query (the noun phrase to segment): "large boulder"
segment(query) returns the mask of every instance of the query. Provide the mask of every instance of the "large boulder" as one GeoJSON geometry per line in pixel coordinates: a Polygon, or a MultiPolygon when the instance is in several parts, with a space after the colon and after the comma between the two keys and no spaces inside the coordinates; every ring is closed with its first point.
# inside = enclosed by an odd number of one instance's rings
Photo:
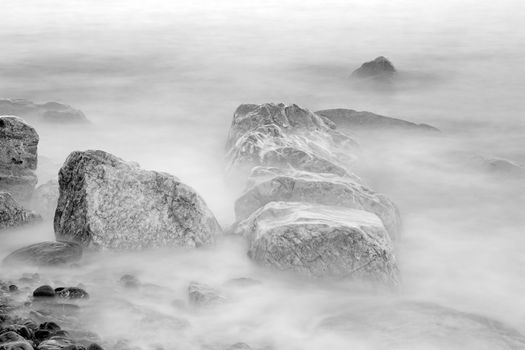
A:
{"type": "Polygon", "coordinates": [[[10,114],[19,116],[31,120],[44,122],[63,123],[85,123],[87,120],[83,112],[73,108],[71,106],[55,102],[49,102],[42,104],[37,104],[27,100],[19,99],[4,99],[0,101],[0,114],[10,114]]]}
{"type": "Polygon", "coordinates": [[[42,218],[37,214],[31,211],[25,209],[8,193],[4,192],[0,192],[0,230],[4,230],[10,228],[16,227],[40,221],[42,218]]]}
{"type": "Polygon", "coordinates": [[[400,219],[398,211],[394,203],[385,196],[377,193],[353,179],[348,177],[342,177],[329,174],[320,174],[298,171],[289,171],[285,173],[269,174],[276,173],[271,169],[265,169],[257,168],[253,173],[257,174],[252,177],[251,185],[235,203],[236,220],[244,220],[255,211],[268,203],[275,201],[300,202],[342,207],[365,210],[376,214],[381,220],[392,238],[396,237],[400,228],[400,219]]]}
{"type": "Polygon", "coordinates": [[[229,170],[240,170],[243,175],[247,175],[253,166],[259,165],[288,167],[315,172],[325,172],[343,175],[347,174],[343,164],[355,161],[357,144],[347,136],[337,131],[332,122],[296,105],[287,106],[283,104],[266,103],[261,105],[248,104],[239,106],[235,112],[232,124],[226,145],[228,153],[229,170]]]}
{"type": "Polygon", "coordinates": [[[365,129],[366,130],[394,131],[398,130],[420,132],[439,132],[439,129],[436,128],[427,124],[419,124],[400,119],[388,117],[365,111],[357,111],[350,109],[338,108],[336,109],[328,109],[315,112],[317,114],[328,119],[337,125],[338,128],[344,131],[349,131],[353,132],[365,129]]]}
{"type": "Polygon", "coordinates": [[[393,251],[392,242],[381,221],[376,215],[365,211],[332,206],[292,202],[270,202],[236,226],[236,233],[244,234],[249,242],[249,256],[260,264],[285,271],[292,271],[316,277],[348,277],[360,280],[369,280],[389,284],[398,284],[398,267],[393,251]]]}
{"type": "Polygon", "coordinates": [[[396,72],[396,70],[391,62],[387,58],[380,56],[369,62],[364,62],[361,66],[352,73],[352,77],[363,79],[384,80],[388,80],[392,78],[396,72]]]}
{"type": "Polygon", "coordinates": [[[134,249],[171,246],[194,247],[212,243],[216,235],[221,232],[220,226],[202,198],[190,187],[182,183],[174,176],[164,173],[140,169],[137,164],[126,162],[115,156],[100,150],[91,150],[83,152],[76,151],[70,154],[59,172],[59,198],[54,220],[55,233],[58,240],[76,241],[85,246],[120,249],[134,249]]]}
{"type": "Polygon", "coordinates": [[[75,263],[82,258],[82,248],[79,243],[71,242],[50,242],[43,242],[34,244],[18,249],[7,256],[3,261],[4,264],[12,265],[17,264],[26,264],[38,266],[50,266],[75,263]]]}
{"type": "Polygon", "coordinates": [[[16,200],[26,201],[30,196],[37,182],[37,178],[33,171],[37,168],[37,149],[39,137],[35,129],[19,118],[15,116],[0,116],[0,191],[10,192],[16,200]]]}

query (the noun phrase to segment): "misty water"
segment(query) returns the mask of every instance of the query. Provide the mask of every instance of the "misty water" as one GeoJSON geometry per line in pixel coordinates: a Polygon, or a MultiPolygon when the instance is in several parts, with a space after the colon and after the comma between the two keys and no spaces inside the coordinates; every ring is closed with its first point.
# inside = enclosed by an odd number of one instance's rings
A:
{"type": "MultiPolygon", "coordinates": [[[[244,187],[232,185],[225,177],[224,146],[234,111],[240,103],[284,102],[310,109],[351,108],[433,125],[443,131],[441,135],[427,136],[398,133],[357,133],[353,136],[361,144],[362,160],[356,172],[374,189],[389,196],[400,208],[404,230],[395,247],[402,278],[401,287],[391,291],[344,281],[309,280],[258,267],[247,256],[244,240],[233,237],[220,238],[216,245],[195,250],[164,249],[139,252],[87,252],[79,267],[63,269],[1,268],[1,278],[16,280],[24,273],[39,272],[43,283],[75,285],[81,282],[92,297],[81,303],[80,327],[96,333],[110,347],[122,340],[144,349],[222,349],[241,341],[257,349],[467,349],[513,348],[458,320],[445,330],[432,328],[444,317],[439,310],[429,315],[404,305],[436,305],[502,322],[520,332],[525,332],[525,236],[525,189],[522,179],[472,167],[453,156],[459,152],[507,159],[525,165],[525,108],[524,31],[525,2],[518,0],[483,1],[387,0],[319,1],[136,1],[60,1],[2,0],[0,75],[0,98],[23,98],[37,102],[60,101],[82,110],[92,123],[83,126],[33,123],[39,134],[39,184],[56,177],[59,167],[72,150],[102,149],[141,166],[174,174],[201,194],[224,228],[234,223],[233,203],[244,187]],[[381,55],[389,57],[399,71],[399,80],[383,89],[351,83],[348,77],[361,63],[381,55]],[[220,289],[228,298],[224,304],[205,310],[192,308],[187,301],[187,285],[194,280],[220,289]],[[357,323],[370,325],[343,332],[325,323],[325,318],[343,314],[352,316],[357,323]],[[117,282],[124,273],[136,275],[144,285],[131,291],[117,282]],[[262,283],[246,286],[231,281],[246,276],[262,283]]],[[[55,239],[51,221],[38,226],[0,233],[0,258],[29,243],[55,239]]]]}

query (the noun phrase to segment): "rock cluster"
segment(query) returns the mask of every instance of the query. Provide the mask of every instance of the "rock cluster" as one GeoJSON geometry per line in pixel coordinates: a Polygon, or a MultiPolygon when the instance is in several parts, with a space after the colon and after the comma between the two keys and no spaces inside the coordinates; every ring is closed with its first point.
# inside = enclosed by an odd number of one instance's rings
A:
{"type": "Polygon", "coordinates": [[[241,105],[235,112],[227,143],[228,161],[228,171],[248,175],[247,187],[235,205],[237,223],[233,227],[232,232],[247,237],[249,244],[249,256],[258,263],[285,271],[291,271],[317,277],[348,277],[396,284],[398,280],[398,270],[392,240],[398,234],[400,225],[399,214],[394,204],[384,196],[376,193],[361,182],[351,169],[357,158],[357,144],[350,138],[336,130],[335,125],[328,120],[296,105],[286,106],[282,104],[264,104],[260,105],[241,105]]]}
{"type": "Polygon", "coordinates": [[[73,108],[71,106],[55,102],[49,102],[42,104],[37,104],[27,100],[19,99],[4,99],[0,101],[0,115],[4,114],[9,115],[16,115],[30,120],[46,122],[61,123],[85,123],[87,120],[83,112],[73,108]]]}
{"type": "Polygon", "coordinates": [[[99,248],[132,249],[173,246],[186,247],[195,247],[212,243],[216,235],[221,232],[220,226],[202,198],[190,187],[182,183],[174,176],[164,173],[140,169],[137,164],[126,162],[108,153],[98,150],[71,153],[60,170],[59,175],[59,198],[54,220],[55,233],[58,240],[74,241],[86,246],[99,248]]]}
{"type": "Polygon", "coordinates": [[[13,116],[0,116],[0,191],[8,192],[18,201],[24,201],[28,200],[32,193],[37,182],[37,177],[34,172],[37,167],[37,149],[39,137],[35,129],[26,123],[20,118],[13,116]]]}

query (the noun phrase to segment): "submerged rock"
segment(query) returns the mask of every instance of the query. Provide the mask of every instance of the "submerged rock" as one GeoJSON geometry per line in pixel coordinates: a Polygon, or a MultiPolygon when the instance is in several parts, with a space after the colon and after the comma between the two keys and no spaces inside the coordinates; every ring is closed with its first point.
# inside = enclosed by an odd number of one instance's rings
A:
{"type": "Polygon", "coordinates": [[[391,131],[401,130],[405,131],[428,132],[439,132],[439,129],[436,128],[427,124],[418,124],[400,119],[388,117],[365,111],[357,111],[350,109],[337,108],[317,111],[315,113],[328,119],[337,125],[339,129],[352,132],[358,131],[364,129],[370,130],[391,131]]]}
{"type": "Polygon", "coordinates": [[[26,210],[14,200],[12,196],[8,193],[0,192],[0,231],[6,229],[20,226],[40,221],[42,218],[34,212],[26,210]]]}
{"type": "Polygon", "coordinates": [[[188,294],[190,303],[196,306],[210,306],[214,305],[219,304],[225,301],[226,299],[219,291],[205,284],[195,282],[191,282],[188,288],[188,294]]]}
{"type": "Polygon", "coordinates": [[[38,186],[33,193],[30,200],[29,207],[36,212],[43,216],[44,219],[50,219],[54,218],[55,213],[58,201],[59,194],[59,190],[58,181],[54,180],[50,180],[50,181],[38,186]]]}
{"type": "Polygon", "coordinates": [[[0,191],[4,191],[10,193],[16,200],[23,201],[28,200],[37,182],[37,178],[33,171],[37,168],[37,149],[39,137],[35,129],[26,123],[20,118],[13,116],[0,116],[0,191]]]}
{"type": "Polygon", "coordinates": [[[235,202],[236,220],[244,220],[255,211],[268,203],[276,201],[299,202],[360,209],[371,212],[380,217],[391,238],[395,238],[400,229],[400,219],[398,211],[394,203],[384,196],[375,192],[351,178],[335,176],[330,174],[316,174],[298,171],[279,172],[272,176],[273,169],[264,169],[258,168],[253,171],[259,174],[266,174],[266,176],[252,176],[254,184],[235,202]]]}
{"type": "Polygon", "coordinates": [[[317,329],[324,332],[334,332],[341,336],[347,335],[353,342],[364,341],[370,348],[381,349],[404,349],[413,348],[415,343],[419,349],[479,349],[494,350],[525,349],[525,336],[516,330],[498,321],[480,315],[458,311],[450,308],[431,303],[407,301],[385,303],[375,300],[361,300],[354,304],[347,303],[347,310],[336,315],[328,317],[321,321],[317,329]]]}
{"type": "Polygon", "coordinates": [[[67,105],[55,102],[49,102],[42,104],[37,104],[27,100],[19,99],[4,99],[0,101],[0,114],[8,114],[20,116],[25,118],[43,122],[66,123],[86,123],[87,119],[84,114],[84,113],[67,105]]]}
{"type": "Polygon", "coordinates": [[[164,173],[140,169],[136,164],[126,162],[108,153],[99,150],[81,152],[74,152],[70,154],[59,173],[60,194],[54,221],[55,232],[57,239],[75,241],[85,246],[120,249],[134,249],[171,246],[194,247],[212,243],[216,235],[221,232],[220,226],[202,198],[190,187],[182,183],[174,176],[164,173]]]}
{"type": "Polygon", "coordinates": [[[285,271],[293,271],[316,277],[349,277],[354,279],[369,280],[394,284],[398,284],[398,268],[391,241],[380,219],[374,214],[360,210],[304,203],[282,202],[271,202],[254,213],[247,219],[238,224],[235,232],[247,236],[249,243],[249,256],[258,263],[285,271]]]}
{"type": "Polygon", "coordinates": [[[380,56],[373,60],[368,62],[363,63],[360,68],[356,69],[352,74],[352,77],[371,79],[380,80],[387,80],[392,78],[396,72],[396,70],[391,62],[387,58],[380,56]]]}
{"type": "Polygon", "coordinates": [[[51,241],[33,244],[19,249],[13,252],[3,260],[3,264],[27,264],[39,266],[44,266],[70,264],[79,261],[82,256],[82,248],[79,243],[71,242],[57,242],[51,241]]]}

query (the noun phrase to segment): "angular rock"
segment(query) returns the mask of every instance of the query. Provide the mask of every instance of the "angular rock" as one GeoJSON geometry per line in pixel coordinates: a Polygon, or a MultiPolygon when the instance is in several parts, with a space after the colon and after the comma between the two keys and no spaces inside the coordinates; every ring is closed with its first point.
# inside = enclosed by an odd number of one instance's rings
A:
{"type": "Polygon", "coordinates": [[[196,306],[210,306],[214,305],[219,304],[225,301],[226,299],[219,291],[205,284],[195,282],[191,282],[188,288],[188,292],[190,303],[196,306]]]}
{"type": "Polygon", "coordinates": [[[334,129],[333,123],[295,105],[287,106],[280,104],[267,103],[260,105],[241,105],[236,110],[226,145],[228,150],[229,170],[246,171],[257,165],[288,167],[315,172],[327,172],[342,175],[347,174],[342,163],[350,163],[356,160],[356,143],[350,138],[334,129]]]}
{"type": "Polygon", "coordinates": [[[59,195],[59,188],[58,181],[54,180],[51,180],[37,187],[32,194],[29,205],[28,205],[30,209],[40,214],[45,219],[53,219],[56,209],[58,201],[59,195]]]}
{"type": "Polygon", "coordinates": [[[362,78],[381,79],[389,79],[393,77],[396,72],[396,70],[391,62],[386,58],[382,56],[379,56],[372,61],[366,62],[362,64],[360,68],[356,69],[352,74],[352,77],[362,78]]]}
{"type": "Polygon", "coordinates": [[[71,242],[44,242],[33,244],[29,246],[21,248],[13,252],[3,260],[3,264],[26,264],[40,266],[48,266],[74,263],[80,260],[82,256],[82,248],[79,243],[71,242]]]}
{"type": "Polygon", "coordinates": [[[278,172],[275,176],[273,169],[256,168],[255,173],[260,175],[252,176],[251,186],[235,203],[236,221],[244,220],[256,210],[273,201],[299,202],[343,207],[368,211],[378,215],[393,240],[398,234],[401,224],[398,211],[394,203],[384,196],[375,192],[351,178],[337,176],[329,174],[316,174],[298,171],[278,172]],[[267,176],[260,176],[263,172],[267,176]]]}
{"type": "Polygon", "coordinates": [[[365,111],[357,111],[350,109],[337,108],[339,109],[331,109],[316,111],[315,113],[328,119],[337,125],[337,128],[345,131],[349,131],[353,132],[365,129],[382,130],[402,130],[420,132],[439,132],[439,129],[436,128],[427,124],[418,124],[400,119],[388,117],[365,111]]]}
{"type": "Polygon", "coordinates": [[[0,101],[0,115],[5,114],[17,115],[31,120],[43,122],[66,123],[86,123],[87,120],[84,114],[79,110],[72,108],[71,106],[55,102],[49,102],[42,104],[37,104],[27,100],[19,99],[4,99],[0,101]]]}
{"type": "Polygon", "coordinates": [[[247,219],[239,223],[235,232],[245,235],[249,242],[249,256],[258,263],[284,271],[292,271],[316,277],[348,277],[354,279],[375,281],[390,284],[398,284],[398,268],[391,241],[380,219],[375,215],[365,211],[338,207],[288,202],[271,202],[254,213],[247,219]]]}
{"type": "Polygon", "coordinates": [[[31,211],[25,209],[15,201],[15,199],[8,193],[4,192],[0,192],[0,231],[3,230],[37,222],[42,220],[41,216],[31,211]]]}
{"type": "Polygon", "coordinates": [[[182,183],[174,176],[164,173],[140,169],[136,164],[126,162],[108,153],[99,150],[81,152],[74,152],[70,154],[59,173],[60,193],[54,223],[56,237],[60,240],[76,241],[85,246],[119,249],[134,249],[171,246],[194,247],[212,243],[216,235],[222,232],[219,224],[200,196],[190,187],[182,183]]]}
{"type": "Polygon", "coordinates": [[[37,149],[39,137],[34,128],[27,124],[20,118],[13,116],[0,116],[0,191],[4,191],[10,193],[16,200],[25,201],[29,198],[37,182],[37,178],[33,171],[37,166],[37,149]]]}

